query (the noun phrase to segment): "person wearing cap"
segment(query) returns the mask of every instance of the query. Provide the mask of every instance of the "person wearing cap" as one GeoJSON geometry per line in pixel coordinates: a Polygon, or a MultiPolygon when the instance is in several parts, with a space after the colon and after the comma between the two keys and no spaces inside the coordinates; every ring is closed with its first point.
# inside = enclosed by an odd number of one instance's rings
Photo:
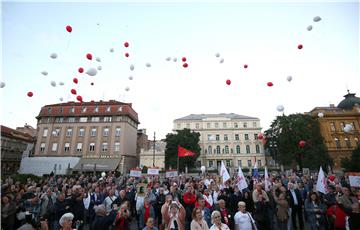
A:
{"type": "Polygon", "coordinates": [[[255,222],[250,213],[246,211],[246,203],[242,201],[238,202],[238,213],[237,211],[234,217],[235,226],[234,227],[235,230],[251,230],[253,229],[252,225],[253,226],[256,228],[255,222]]]}
{"type": "Polygon", "coordinates": [[[70,230],[74,229],[72,227],[72,222],[74,218],[74,215],[71,213],[66,213],[60,218],[59,223],[61,227],[60,230],[70,230]]]}
{"type": "Polygon", "coordinates": [[[164,217],[164,222],[167,223],[165,227],[166,230],[185,230],[185,217],[186,213],[184,208],[179,201],[173,201],[169,206],[169,207],[168,211],[164,212],[163,219],[164,217]]]}

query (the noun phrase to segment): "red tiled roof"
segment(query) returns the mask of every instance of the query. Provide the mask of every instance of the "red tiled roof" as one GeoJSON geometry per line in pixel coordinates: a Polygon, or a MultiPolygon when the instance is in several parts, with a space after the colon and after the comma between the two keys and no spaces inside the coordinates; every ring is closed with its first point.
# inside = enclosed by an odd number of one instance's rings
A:
{"type": "Polygon", "coordinates": [[[28,142],[32,142],[33,141],[33,137],[30,135],[26,133],[21,132],[14,129],[10,128],[6,126],[1,125],[1,136],[4,136],[17,139],[23,140],[28,142]]]}
{"type": "Polygon", "coordinates": [[[128,115],[138,123],[139,123],[138,118],[138,114],[134,110],[131,103],[125,103],[113,100],[108,101],[104,101],[96,102],[93,101],[89,102],[81,102],[83,103],[75,102],[70,102],[55,104],[47,105],[41,108],[39,115],[35,118],[39,119],[39,118],[44,116],[48,117],[61,116],[67,117],[66,116],[103,116],[122,115],[128,115]],[[111,106],[110,112],[106,112],[107,107],[111,106]],[[97,106],[98,108],[98,112],[94,112],[94,108],[97,106]],[[86,112],[82,112],[82,107],[86,107],[86,112]],[[70,113],[70,108],[74,108],[74,113],[70,113]],[[119,106],[123,107],[121,111],[119,111],[119,106]],[[48,109],[51,108],[51,112],[49,114],[48,109]],[[60,112],[61,107],[63,110],[63,112],[60,112]]]}

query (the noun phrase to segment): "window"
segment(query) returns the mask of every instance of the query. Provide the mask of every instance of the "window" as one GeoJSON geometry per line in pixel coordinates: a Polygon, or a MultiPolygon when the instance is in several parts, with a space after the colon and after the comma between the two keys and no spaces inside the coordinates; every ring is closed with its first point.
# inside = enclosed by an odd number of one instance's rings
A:
{"type": "Polygon", "coordinates": [[[109,136],[109,128],[104,128],[103,132],[103,136],[109,136]]]}
{"type": "Polygon", "coordinates": [[[41,143],[40,148],[40,152],[44,152],[45,150],[45,143],[41,143]]]}
{"type": "Polygon", "coordinates": [[[253,122],[253,127],[256,128],[257,127],[257,123],[255,122],[253,122]]]}
{"type": "Polygon", "coordinates": [[[95,106],[94,109],[94,113],[97,113],[98,111],[98,106],[95,106]]]}
{"type": "Polygon", "coordinates": [[[234,123],[234,127],[237,128],[238,128],[238,123],[234,123]]]}
{"type": "Polygon", "coordinates": [[[59,113],[63,113],[64,110],[62,106],[59,110],[59,113]]]}
{"type": "Polygon", "coordinates": [[[214,140],[213,139],[213,138],[211,134],[209,134],[207,135],[208,139],[207,137],[208,141],[214,140]]]}
{"type": "Polygon", "coordinates": [[[249,154],[250,154],[250,146],[248,145],[246,145],[246,153],[249,154]]]}
{"type": "Polygon", "coordinates": [[[89,146],[89,151],[91,152],[95,151],[95,143],[90,143],[89,146]]]}
{"type": "Polygon", "coordinates": [[[227,123],[224,122],[223,124],[223,128],[227,128],[227,123]]]}
{"type": "Polygon", "coordinates": [[[252,165],[252,161],[250,160],[247,161],[248,167],[251,167],[252,165]]]}
{"type": "Polygon", "coordinates": [[[186,123],[186,128],[189,129],[190,129],[190,124],[188,123],[186,123]]]}
{"type": "Polygon", "coordinates": [[[48,114],[51,114],[52,110],[52,108],[48,108],[48,114]]]}
{"type": "Polygon", "coordinates": [[[344,139],[347,147],[350,148],[351,148],[351,143],[349,138],[345,137],[345,139],[344,139]]]}
{"type": "Polygon", "coordinates": [[[216,153],[219,154],[220,154],[220,148],[219,144],[216,148],[216,153]]]}
{"type": "Polygon", "coordinates": [[[259,167],[263,166],[261,164],[261,160],[257,160],[257,166],[259,167]]]}
{"type": "Polygon", "coordinates": [[[92,136],[96,136],[97,130],[96,128],[92,128],[91,131],[90,135],[92,136]]]}
{"type": "Polygon", "coordinates": [[[72,128],[68,128],[66,132],[66,136],[68,137],[72,136],[72,128]]]}
{"type": "Polygon", "coordinates": [[[122,106],[119,106],[118,111],[119,112],[123,111],[122,110],[122,106]]]}
{"type": "Polygon", "coordinates": [[[208,167],[211,168],[213,167],[213,162],[214,161],[210,160],[208,162],[208,167]]]}
{"type": "Polygon", "coordinates": [[[86,105],[85,107],[84,105],[82,108],[82,113],[85,113],[87,109],[86,105]]]}
{"type": "Polygon", "coordinates": [[[74,107],[73,107],[71,108],[70,108],[69,112],[72,113],[76,112],[75,111],[74,107]]]}
{"type": "Polygon", "coordinates": [[[87,117],[80,117],[79,122],[87,122],[87,117]]]}
{"type": "Polygon", "coordinates": [[[112,118],[113,117],[104,117],[104,122],[111,122],[112,118]]]}
{"type": "Polygon", "coordinates": [[[242,160],[238,160],[238,167],[242,167],[242,160]]]}
{"type": "Polygon", "coordinates": [[[210,129],[211,127],[211,123],[207,123],[207,128],[210,129]]]}
{"type": "Polygon", "coordinates": [[[75,117],[69,117],[68,120],[69,123],[71,123],[75,122],[75,117]]]}
{"type": "Polygon", "coordinates": [[[100,117],[92,117],[91,120],[93,122],[99,122],[100,121],[100,117]]]}
{"type": "Polygon", "coordinates": [[[335,143],[336,147],[336,148],[340,148],[341,146],[340,147],[340,142],[338,138],[334,138],[335,143]]]}
{"type": "Polygon", "coordinates": [[[244,128],[247,128],[247,122],[244,122],[243,125],[244,128]]]}
{"type": "Polygon", "coordinates": [[[226,160],[226,167],[231,167],[231,160],[226,160]]]}
{"type": "Polygon", "coordinates": [[[258,134],[254,134],[254,140],[258,140],[258,134]]]}
{"type": "Polygon", "coordinates": [[[240,154],[240,145],[237,145],[236,148],[236,153],[239,154],[240,154]]]}
{"type": "Polygon", "coordinates": [[[258,145],[256,145],[256,153],[260,153],[260,146],[258,145]]]}
{"type": "Polygon", "coordinates": [[[212,154],[212,146],[208,146],[208,153],[211,154],[212,154]]]}
{"type": "Polygon", "coordinates": [[[117,121],[122,121],[122,116],[116,116],[115,119],[117,121]]]}
{"type": "Polygon", "coordinates": [[[121,128],[119,127],[117,127],[115,131],[115,136],[118,137],[120,136],[121,132],[121,128]]]}
{"type": "Polygon", "coordinates": [[[52,133],[53,136],[60,136],[60,129],[58,128],[56,128],[52,133]]]}
{"type": "Polygon", "coordinates": [[[81,143],[77,143],[77,147],[76,150],[77,152],[81,152],[82,150],[82,145],[84,144],[81,143]]]}
{"type": "Polygon", "coordinates": [[[180,129],[181,128],[181,124],[179,122],[177,125],[177,129],[180,129]]]}
{"type": "Polygon", "coordinates": [[[218,126],[218,123],[215,123],[215,128],[218,128],[219,124],[218,126]]]}
{"type": "Polygon", "coordinates": [[[248,134],[244,134],[244,136],[245,140],[249,140],[249,135],[248,134]]]}
{"type": "Polygon", "coordinates": [[[224,141],[228,141],[228,135],[226,134],[224,134],[224,141]]]}
{"type": "Polygon", "coordinates": [[[218,134],[216,134],[216,141],[219,141],[220,139],[220,135],[218,134]]]}
{"type": "Polygon", "coordinates": [[[55,123],[63,123],[64,119],[63,117],[56,117],[55,119],[55,123]]]}
{"type": "Polygon", "coordinates": [[[70,143],[66,142],[68,143],[65,143],[64,147],[64,151],[67,152],[71,151],[70,150],[70,143]]]}
{"type": "Polygon", "coordinates": [[[115,152],[119,152],[120,150],[120,142],[115,142],[114,146],[114,150],[115,152]]]}
{"type": "Polygon", "coordinates": [[[196,123],[196,129],[199,129],[200,125],[199,127],[199,123],[196,123]]]}
{"type": "Polygon", "coordinates": [[[43,135],[41,136],[46,137],[48,133],[48,129],[46,128],[44,129],[43,130],[43,135]]]}
{"type": "Polygon", "coordinates": [[[111,106],[107,106],[109,107],[106,107],[106,112],[111,112],[111,106]]]}
{"type": "Polygon", "coordinates": [[[57,143],[53,143],[52,148],[51,146],[51,151],[56,152],[57,150],[57,143]]]}
{"type": "Polygon", "coordinates": [[[229,154],[229,148],[226,144],[225,149],[225,154],[229,154]]]}
{"type": "Polygon", "coordinates": [[[79,131],[79,136],[84,136],[85,134],[85,129],[84,128],[80,128],[79,131]]]}
{"type": "Polygon", "coordinates": [[[235,134],[235,140],[238,141],[239,141],[239,134],[235,134]]]}
{"type": "Polygon", "coordinates": [[[102,152],[104,152],[108,151],[108,143],[104,142],[106,143],[102,143],[102,152]]]}

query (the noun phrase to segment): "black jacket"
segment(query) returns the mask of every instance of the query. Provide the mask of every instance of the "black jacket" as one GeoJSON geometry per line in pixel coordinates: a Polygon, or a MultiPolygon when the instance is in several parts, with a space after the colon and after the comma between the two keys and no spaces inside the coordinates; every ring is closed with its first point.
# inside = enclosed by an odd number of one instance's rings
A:
{"type": "Polygon", "coordinates": [[[116,215],[116,211],[113,210],[110,214],[106,216],[102,216],[96,215],[94,220],[92,224],[90,230],[99,230],[97,229],[103,230],[107,230],[111,226],[115,219],[116,215]]]}
{"type": "MultiPolygon", "coordinates": [[[[292,208],[295,207],[293,196],[290,190],[288,190],[287,193],[286,197],[290,207],[292,208]]],[[[299,190],[298,189],[294,189],[294,190],[298,204],[297,207],[301,206],[303,205],[303,201],[299,190]]]]}

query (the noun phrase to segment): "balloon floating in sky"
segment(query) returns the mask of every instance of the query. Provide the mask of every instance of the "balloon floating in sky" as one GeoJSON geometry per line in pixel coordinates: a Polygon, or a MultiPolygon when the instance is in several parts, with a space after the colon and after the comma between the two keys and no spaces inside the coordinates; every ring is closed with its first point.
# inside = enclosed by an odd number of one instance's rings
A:
{"type": "Polygon", "coordinates": [[[44,74],[42,75],[47,76],[48,74],[48,72],[46,71],[42,71],[41,74],[44,74]]]}
{"type": "Polygon", "coordinates": [[[86,71],[86,75],[87,74],[90,76],[95,76],[97,74],[97,70],[94,68],[90,68],[86,71]]]}
{"type": "Polygon", "coordinates": [[[79,95],[75,98],[80,102],[82,102],[83,101],[82,96],[79,95]]]}
{"type": "Polygon", "coordinates": [[[318,114],[319,119],[320,118],[324,117],[324,113],[320,112],[318,114]]]}
{"type": "Polygon", "coordinates": [[[133,80],[133,76],[129,76],[129,80],[133,80]]]}
{"type": "Polygon", "coordinates": [[[278,105],[277,107],[277,111],[281,112],[284,111],[284,106],[282,105],[278,105]]]}
{"type": "Polygon", "coordinates": [[[78,79],[77,78],[73,78],[73,82],[76,84],[78,84],[78,79]]]}
{"type": "Polygon", "coordinates": [[[219,62],[219,63],[223,63],[224,62],[224,58],[221,58],[219,62]]]}
{"type": "Polygon", "coordinates": [[[62,101],[63,101],[63,97],[60,97],[59,100],[62,101]]]}
{"type": "Polygon", "coordinates": [[[268,87],[272,87],[273,85],[273,83],[272,82],[268,82],[267,85],[268,87]]]}
{"type": "Polygon", "coordinates": [[[75,89],[71,89],[71,93],[75,95],[77,94],[76,90],[75,89]]]}
{"type": "Polygon", "coordinates": [[[86,57],[88,60],[92,60],[92,56],[89,52],[87,55],[86,53],[86,57]]]}
{"type": "Polygon", "coordinates": [[[129,53],[125,53],[125,57],[129,57],[129,53]]]}
{"type": "Polygon", "coordinates": [[[91,83],[92,87],[94,84],[92,81],[91,83]]]}
{"type": "Polygon", "coordinates": [[[308,31],[311,31],[313,28],[312,24],[311,26],[310,24],[307,28],[308,31]]]}
{"type": "Polygon", "coordinates": [[[186,57],[182,57],[182,61],[185,62],[186,62],[187,58],[186,60],[186,57]]]}
{"type": "Polygon", "coordinates": [[[51,81],[50,84],[54,87],[56,87],[56,82],[55,81],[51,81]]]}
{"type": "Polygon", "coordinates": [[[59,85],[63,86],[64,84],[64,82],[59,82],[59,85]]]}
{"type": "Polygon", "coordinates": [[[185,62],[183,65],[184,68],[187,68],[188,66],[187,62],[186,64],[185,62]]]}
{"type": "Polygon", "coordinates": [[[78,70],[79,73],[83,73],[84,71],[84,70],[81,66],[78,70]]]}
{"type": "Polygon", "coordinates": [[[322,20],[321,17],[317,16],[316,15],[313,19],[314,22],[318,22],[322,20]]]}
{"type": "Polygon", "coordinates": [[[173,59],[174,62],[177,62],[177,58],[175,56],[173,59]]]}
{"type": "Polygon", "coordinates": [[[102,70],[102,66],[98,66],[97,68],[100,72],[102,70]]]}
{"type": "Polygon", "coordinates": [[[101,62],[101,58],[100,57],[96,57],[95,59],[97,62],[101,62]]]}
{"type": "Polygon", "coordinates": [[[227,85],[231,85],[231,80],[229,79],[227,79],[226,82],[227,85]]]}
{"type": "Polygon", "coordinates": [[[126,86],[125,91],[129,91],[130,89],[131,88],[127,87],[126,86]]]}
{"type": "Polygon", "coordinates": [[[151,64],[150,63],[146,63],[146,67],[151,67],[151,64]]]}
{"type": "Polygon", "coordinates": [[[288,76],[287,79],[287,81],[291,82],[292,80],[292,76],[288,76]]]}
{"type": "Polygon", "coordinates": [[[220,57],[220,53],[216,53],[215,55],[217,58],[220,57]]]}
{"type": "Polygon", "coordinates": [[[125,42],[124,45],[126,48],[129,47],[129,43],[127,42],[125,42]]]}
{"type": "Polygon", "coordinates": [[[298,49],[302,49],[303,47],[302,43],[301,45],[300,43],[298,46],[298,49]]]}
{"type": "Polygon", "coordinates": [[[298,145],[299,145],[300,148],[303,148],[305,146],[306,142],[307,141],[301,140],[300,140],[298,145]]]}
{"type": "Polygon", "coordinates": [[[32,93],[31,91],[27,93],[28,98],[29,97],[32,97],[33,95],[33,91],[32,93]]]}
{"type": "Polygon", "coordinates": [[[0,88],[4,88],[6,86],[5,82],[0,82],[0,88]]]}
{"type": "Polygon", "coordinates": [[[134,65],[132,63],[130,66],[130,70],[133,71],[134,69],[134,65]]]}
{"type": "Polygon", "coordinates": [[[246,64],[245,63],[244,68],[248,68],[248,65],[246,64]]]}
{"type": "Polygon", "coordinates": [[[66,28],[67,32],[71,33],[72,31],[72,27],[69,25],[67,25],[66,28]]]}
{"type": "Polygon", "coordinates": [[[52,59],[55,59],[59,56],[55,53],[51,53],[50,56],[52,59]]]}
{"type": "Polygon", "coordinates": [[[261,133],[258,134],[258,139],[261,140],[263,139],[263,134],[261,133]]]}
{"type": "Polygon", "coordinates": [[[344,132],[348,133],[352,131],[353,127],[351,124],[346,124],[344,128],[343,127],[344,132]]]}
{"type": "Polygon", "coordinates": [[[114,52],[114,48],[110,48],[109,52],[110,50],[110,52],[114,52]]]}
{"type": "Polygon", "coordinates": [[[164,60],[169,61],[171,60],[171,57],[168,57],[164,60]]]}

